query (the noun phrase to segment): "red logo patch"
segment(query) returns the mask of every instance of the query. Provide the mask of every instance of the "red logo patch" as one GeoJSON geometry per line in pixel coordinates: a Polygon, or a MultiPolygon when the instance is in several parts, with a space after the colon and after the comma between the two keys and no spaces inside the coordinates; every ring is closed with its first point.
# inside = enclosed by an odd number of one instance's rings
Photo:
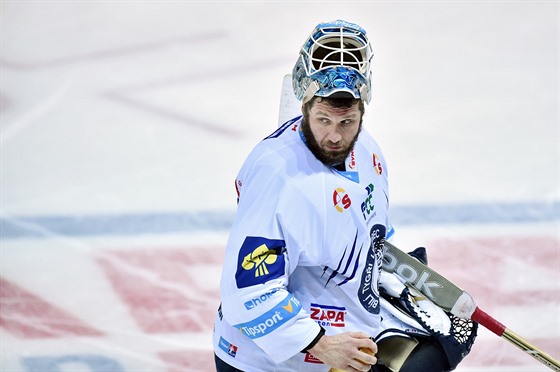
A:
{"type": "Polygon", "coordinates": [[[382,174],[383,170],[381,163],[378,156],[375,154],[373,154],[373,166],[377,174],[380,175],[382,174]]]}
{"type": "Polygon", "coordinates": [[[321,364],[323,364],[323,362],[309,353],[306,353],[304,361],[308,363],[321,364]]]}
{"type": "Polygon", "coordinates": [[[333,193],[333,202],[334,206],[338,212],[342,213],[345,209],[348,209],[351,205],[351,201],[350,197],[346,194],[346,191],[342,188],[336,188],[333,193]]]}
{"type": "Polygon", "coordinates": [[[315,304],[311,304],[310,313],[311,311],[310,317],[314,320],[320,325],[324,327],[345,327],[345,320],[346,308],[342,307],[328,306],[315,304]]]}

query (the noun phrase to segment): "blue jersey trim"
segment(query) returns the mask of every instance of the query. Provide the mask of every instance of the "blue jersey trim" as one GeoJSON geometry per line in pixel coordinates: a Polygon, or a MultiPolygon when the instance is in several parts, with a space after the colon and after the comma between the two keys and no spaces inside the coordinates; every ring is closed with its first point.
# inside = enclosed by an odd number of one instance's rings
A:
{"type": "Polygon", "coordinates": [[[282,125],[271,134],[268,136],[264,138],[264,140],[269,139],[276,138],[280,136],[285,130],[289,128],[303,116],[301,115],[299,116],[294,118],[288,121],[282,125]]]}
{"type": "Polygon", "coordinates": [[[354,182],[359,183],[359,173],[354,171],[351,172],[347,171],[340,171],[334,168],[331,168],[342,176],[354,182]]]}

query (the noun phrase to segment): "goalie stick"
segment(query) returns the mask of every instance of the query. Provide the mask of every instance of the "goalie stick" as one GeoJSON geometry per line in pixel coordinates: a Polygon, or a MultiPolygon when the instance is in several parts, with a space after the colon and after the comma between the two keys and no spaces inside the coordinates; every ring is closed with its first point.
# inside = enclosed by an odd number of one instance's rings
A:
{"type": "Polygon", "coordinates": [[[554,371],[560,371],[560,362],[556,360],[512,331],[479,308],[470,294],[457,286],[435,271],[399,249],[389,242],[385,242],[386,251],[383,260],[383,269],[389,272],[397,274],[432,300],[436,304],[443,309],[460,318],[470,319],[478,323],[497,335],[505,339],[554,371]]]}
{"type": "Polygon", "coordinates": [[[292,84],[292,74],[286,74],[283,79],[282,83],[281,92],[279,111],[278,120],[278,127],[279,127],[286,122],[296,117],[301,115],[301,103],[296,97],[293,91],[292,84]]]}
{"type": "MultiPolygon", "coordinates": [[[[540,362],[555,371],[560,372],[560,362],[530,343],[479,308],[470,294],[457,286],[438,273],[402,251],[389,242],[385,242],[386,252],[384,256],[383,268],[390,272],[395,272],[420,291],[443,309],[460,318],[473,320],[527,353],[540,362]]],[[[291,74],[287,74],[283,78],[279,111],[278,126],[297,116],[301,115],[301,102],[298,101],[293,92],[291,74]]]]}

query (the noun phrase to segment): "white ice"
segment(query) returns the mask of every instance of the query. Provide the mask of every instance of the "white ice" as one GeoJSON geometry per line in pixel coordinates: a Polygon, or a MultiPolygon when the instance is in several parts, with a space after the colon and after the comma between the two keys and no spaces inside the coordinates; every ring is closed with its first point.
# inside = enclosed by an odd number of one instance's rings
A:
{"type": "MultiPolygon", "coordinates": [[[[316,23],[341,18],[364,26],[374,43],[373,97],[364,123],[381,145],[388,162],[392,206],[415,213],[398,228],[400,244],[407,247],[432,244],[436,268],[463,284],[495,317],[554,356],[560,358],[560,262],[558,205],[560,198],[559,93],[559,3],[555,1],[350,1],[346,2],[214,1],[1,1],[0,6],[1,75],[0,98],[0,211],[2,222],[0,277],[102,332],[102,336],[62,336],[46,338],[16,335],[4,325],[19,316],[34,327],[46,327],[44,318],[29,316],[29,309],[13,310],[13,296],[1,294],[0,371],[31,371],[56,359],[61,371],[91,371],[117,365],[126,371],[211,370],[211,318],[217,309],[220,254],[227,238],[227,224],[235,210],[234,178],[248,151],[276,128],[282,76],[290,72],[302,42],[316,23]],[[100,262],[112,263],[118,272],[190,300],[196,310],[178,319],[196,318],[206,328],[189,332],[146,331],[100,262]],[[469,208],[466,220],[445,221],[445,208],[469,208]],[[159,252],[176,252],[188,261],[161,260],[159,252]],[[422,221],[423,208],[437,215],[434,222],[422,221]],[[522,205],[521,218],[505,218],[518,205],[522,205]],[[498,217],[479,222],[489,210],[498,217]],[[153,254],[153,266],[142,254],[153,254]],[[62,363],[64,356],[79,356],[62,363]]],[[[465,371],[541,371],[547,368],[483,328],[472,352],[458,370],[465,371]]]]}

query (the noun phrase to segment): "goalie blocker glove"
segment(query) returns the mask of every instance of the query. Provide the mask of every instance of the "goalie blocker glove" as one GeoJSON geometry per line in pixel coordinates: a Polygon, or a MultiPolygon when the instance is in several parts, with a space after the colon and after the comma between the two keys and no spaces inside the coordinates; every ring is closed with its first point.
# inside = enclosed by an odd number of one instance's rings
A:
{"type": "MultiPolygon", "coordinates": [[[[395,308],[386,310],[402,313],[403,311],[421,325],[423,329],[439,342],[447,358],[450,370],[454,370],[461,361],[469,354],[477,334],[478,324],[472,320],[459,318],[443,310],[415,288],[404,284],[404,280],[396,274],[383,271],[380,278],[380,294],[395,308]]],[[[411,255],[421,261],[428,260],[422,247],[423,252],[416,249],[411,255]]],[[[411,333],[411,337],[418,334],[411,333]]]]}

